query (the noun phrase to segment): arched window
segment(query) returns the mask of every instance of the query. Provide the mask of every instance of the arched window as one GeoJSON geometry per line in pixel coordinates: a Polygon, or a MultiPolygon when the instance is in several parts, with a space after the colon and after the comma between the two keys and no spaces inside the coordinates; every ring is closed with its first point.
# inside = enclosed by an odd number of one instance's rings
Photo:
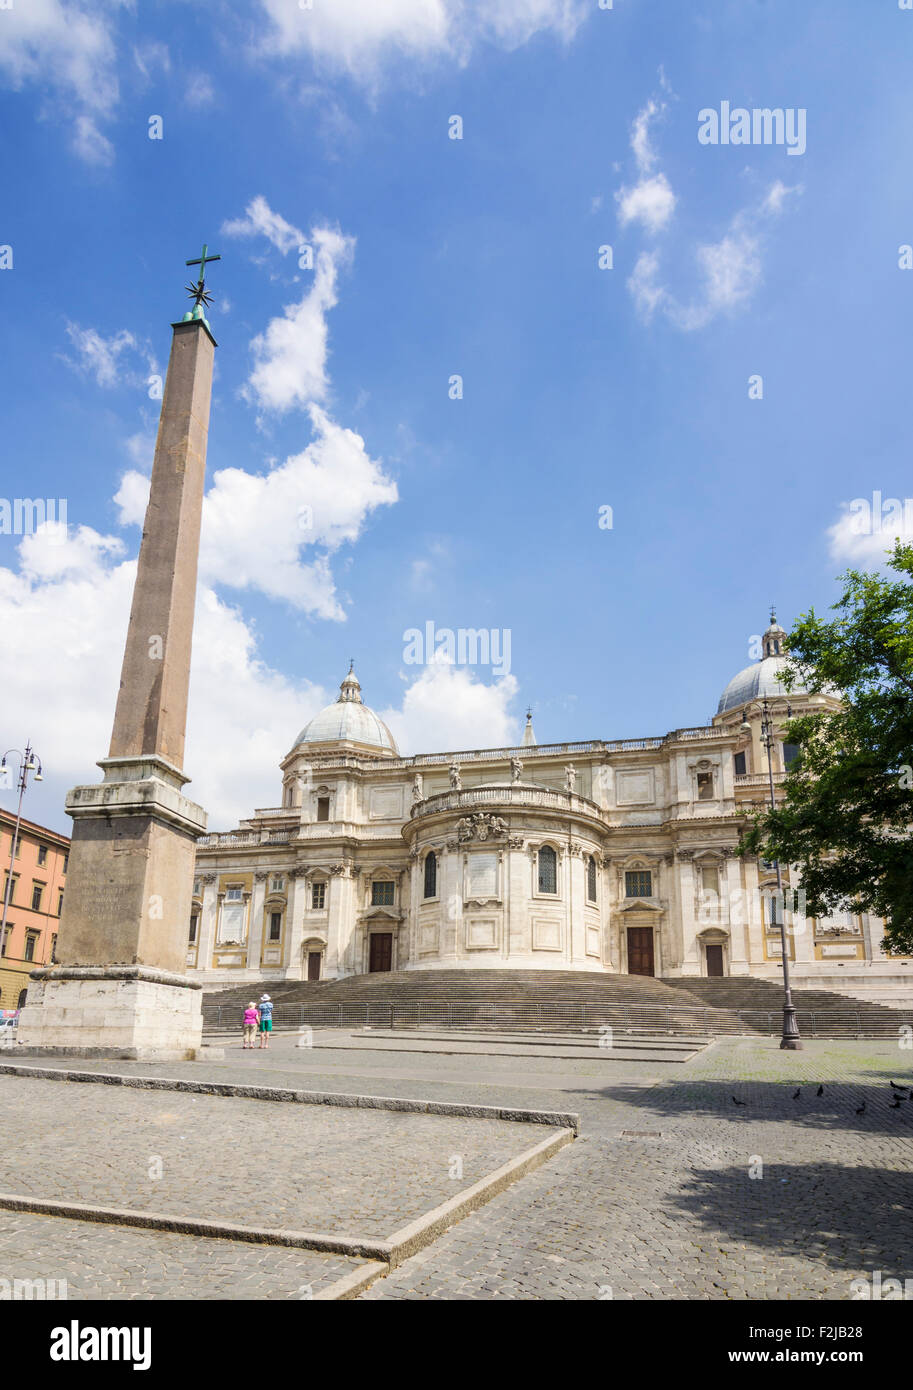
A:
{"type": "Polygon", "coordinates": [[[540,893],[557,894],[557,856],[555,850],[549,846],[543,846],[538,853],[538,889],[540,893]]]}
{"type": "Polygon", "coordinates": [[[437,867],[436,854],[432,851],[426,855],[424,863],[424,898],[434,898],[437,894],[437,867]]]}
{"type": "Polygon", "coordinates": [[[597,900],[597,868],[595,859],[592,855],[588,857],[587,866],[587,898],[589,902],[595,903],[597,900]]]}

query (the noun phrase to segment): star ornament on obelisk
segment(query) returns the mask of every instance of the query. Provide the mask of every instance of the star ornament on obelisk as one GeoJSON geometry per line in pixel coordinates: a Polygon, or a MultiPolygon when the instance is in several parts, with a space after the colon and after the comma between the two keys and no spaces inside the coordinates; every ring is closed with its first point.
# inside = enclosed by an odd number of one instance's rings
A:
{"type": "Polygon", "coordinates": [[[199,279],[189,291],[195,304],[174,329],[109,753],[99,761],[104,781],[72,789],[65,804],[74,824],[55,965],[34,971],[18,1030],[21,1051],[163,1060],[197,1057],[202,1037],[201,988],[186,973],[196,839],[206,831],[206,813],[182,794],[187,778],[183,765],[193,623],[215,345],[206,315],[205,269],[216,259],[204,244],[202,256],[187,265],[200,265],[199,279]]]}

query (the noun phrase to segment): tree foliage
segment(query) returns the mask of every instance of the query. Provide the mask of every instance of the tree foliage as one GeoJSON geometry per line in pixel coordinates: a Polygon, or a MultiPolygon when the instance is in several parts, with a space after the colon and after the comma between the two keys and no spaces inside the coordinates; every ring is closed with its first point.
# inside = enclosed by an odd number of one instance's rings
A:
{"type": "Polygon", "coordinates": [[[798,866],[809,915],[820,916],[839,908],[882,916],[887,926],[883,946],[890,954],[913,953],[913,546],[897,542],[888,564],[900,578],[850,570],[843,576],[844,593],[832,611],[838,615],[833,622],[822,621],[812,609],[798,621],[787,641],[788,665],[784,683],[788,689],[800,676],[810,687],[841,697],[842,709],[807,713],[788,722],[786,737],[799,746],[799,755],[788,771],[779,808],[758,817],[742,843],[741,849],[798,866]]]}

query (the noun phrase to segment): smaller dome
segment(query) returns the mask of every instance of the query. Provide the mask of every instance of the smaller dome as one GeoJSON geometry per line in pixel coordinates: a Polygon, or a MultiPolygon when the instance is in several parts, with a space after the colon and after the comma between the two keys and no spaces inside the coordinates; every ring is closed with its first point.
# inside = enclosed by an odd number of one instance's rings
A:
{"type": "Polygon", "coordinates": [[[787,665],[784,643],[788,633],[777,623],[776,612],[772,607],[770,624],[762,637],[764,655],[761,659],[737,673],[730,681],[721,695],[717,711],[718,715],[756,699],[770,698],[779,696],[808,694],[808,686],[797,677],[793,683],[792,690],[788,692],[779,677],[785,672],[787,665]]]}
{"type": "Polygon", "coordinates": [[[355,674],[353,662],[340,687],[340,693],[336,701],[319,712],[298,735],[294,745],[334,742],[350,742],[362,745],[387,756],[399,757],[399,752],[391,731],[381,719],[363,702],[360,684],[355,674]]]}

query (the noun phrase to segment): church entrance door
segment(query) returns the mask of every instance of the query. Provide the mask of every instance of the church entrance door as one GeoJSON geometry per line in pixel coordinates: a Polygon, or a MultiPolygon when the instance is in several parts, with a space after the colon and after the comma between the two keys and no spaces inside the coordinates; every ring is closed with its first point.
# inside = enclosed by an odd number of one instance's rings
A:
{"type": "Polygon", "coordinates": [[[628,973],[633,975],[654,976],[654,945],[652,928],[632,928],[627,929],[628,967],[628,973]]]}
{"type": "Polygon", "coordinates": [[[386,932],[373,932],[370,937],[369,971],[372,973],[390,971],[392,967],[392,933],[386,932]]]}
{"type": "Polygon", "coordinates": [[[707,972],[708,977],[719,978],[724,977],[723,948],[721,944],[708,944],[705,948],[706,952],[707,972]]]}
{"type": "Polygon", "coordinates": [[[307,959],[307,979],[310,981],[318,981],[320,977],[321,952],[317,951],[309,951],[307,959]]]}

